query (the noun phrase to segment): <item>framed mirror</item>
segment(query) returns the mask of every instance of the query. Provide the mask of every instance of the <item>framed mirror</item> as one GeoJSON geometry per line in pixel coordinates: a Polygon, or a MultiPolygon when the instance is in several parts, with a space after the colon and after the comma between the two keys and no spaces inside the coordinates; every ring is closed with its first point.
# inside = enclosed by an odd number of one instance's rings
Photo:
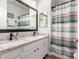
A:
{"type": "Polygon", "coordinates": [[[39,18],[39,26],[40,28],[44,28],[48,27],[48,19],[47,15],[46,15],[42,13],[40,13],[39,18]]]}
{"type": "Polygon", "coordinates": [[[6,18],[8,18],[4,20],[6,24],[3,24],[2,22],[3,27],[0,27],[0,32],[15,32],[28,31],[37,31],[38,29],[38,11],[25,3],[23,1],[19,0],[7,0],[7,14],[6,18]]]}

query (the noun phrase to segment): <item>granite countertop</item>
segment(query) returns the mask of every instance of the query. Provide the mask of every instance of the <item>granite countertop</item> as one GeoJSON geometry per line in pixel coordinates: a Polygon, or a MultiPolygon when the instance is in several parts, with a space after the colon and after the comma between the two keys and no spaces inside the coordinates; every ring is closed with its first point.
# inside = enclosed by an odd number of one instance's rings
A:
{"type": "Polygon", "coordinates": [[[17,39],[19,40],[13,41],[7,41],[6,43],[3,41],[5,43],[1,44],[0,45],[0,54],[4,53],[11,50],[15,49],[24,45],[27,44],[31,43],[38,40],[42,39],[46,37],[48,37],[48,35],[36,35],[38,36],[33,36],[21,38],[17,39]]]}

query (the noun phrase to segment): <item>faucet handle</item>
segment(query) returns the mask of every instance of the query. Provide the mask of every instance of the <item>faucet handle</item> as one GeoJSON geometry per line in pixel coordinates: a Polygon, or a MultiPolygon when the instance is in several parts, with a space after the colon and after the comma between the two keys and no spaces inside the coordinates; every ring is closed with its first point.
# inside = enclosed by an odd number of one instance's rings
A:
{"type": "Polygon", "coordinates": [[[10,33],[10,40],[12,40],[14,35],[12,34],[14,33],[10,33]]]}
{"type": "Polygon", "coordinates": [[[17,39],[18,33],[17,31],[15,34],[15,39],[17,39]]]}
{"type": "Polygon", "coordinates": [[[33,36],[35,36],[36,32],[33,32],[33,36]]]}
{"type": "Polygon", "coordinates": [[[16,34],[16,39],[19,40],[18,31],[16,34]]]}
{"type": "Polygon", "coordinates": [[[10,36],[14,36],[13,33],[10,33],[10,36]]]}

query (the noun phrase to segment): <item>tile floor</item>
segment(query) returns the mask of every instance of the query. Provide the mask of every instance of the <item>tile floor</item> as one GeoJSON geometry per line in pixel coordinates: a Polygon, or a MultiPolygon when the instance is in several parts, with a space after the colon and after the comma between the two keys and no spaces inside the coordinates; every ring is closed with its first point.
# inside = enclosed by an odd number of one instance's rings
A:
{"type": "Polygon", "coordinates": [[[62,59],[55,56],[51,55],[53,56],[48,56],[48,55],[42,59],[62,59]]]}

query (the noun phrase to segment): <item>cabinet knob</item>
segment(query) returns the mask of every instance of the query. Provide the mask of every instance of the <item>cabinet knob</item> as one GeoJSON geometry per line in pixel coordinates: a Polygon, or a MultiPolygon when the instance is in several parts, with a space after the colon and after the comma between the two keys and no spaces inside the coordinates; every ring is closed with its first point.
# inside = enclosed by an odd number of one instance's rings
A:
{"type": "Polygon", "coordinates": [[[39,48],[36,49],[39,50],[39,48]]]}
{"type": "Polygon", "coordinates": [[[36,52],[36,50],[33,51],[36,52]]]}

